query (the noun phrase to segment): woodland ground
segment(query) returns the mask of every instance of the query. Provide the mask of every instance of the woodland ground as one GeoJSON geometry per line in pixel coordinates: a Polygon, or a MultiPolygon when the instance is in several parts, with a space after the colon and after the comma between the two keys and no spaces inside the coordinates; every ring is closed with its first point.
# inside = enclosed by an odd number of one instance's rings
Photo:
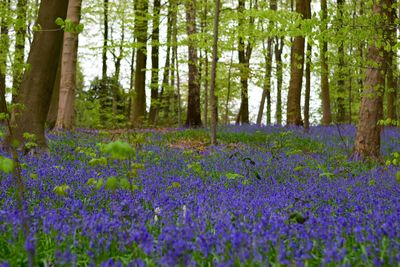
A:
{"type": "Polygon", "coordinates": [[[307,134],[301,129],[291,128],[246,126],[219,129],[219,146],[208,146],[209,134],[204,129],[190,130],[145,131],[136,133],[89,131],[80,130],[48,135],[51,154],[40,157],[26,156],[22,158],[23,175],[26,182],[31,234],[26,242],[21,235],[21,222],[14,195],[15,183],[11,175],[2,174],[0,181],[0,266],[25,266],[27,261],[26,249],[36,252],[36,261],[41,266],[280,266],[400,266],[400,167],[400,129],[387,127],[383,134],[382,150],[386,165],[348,160],[355,137],[355,128],[351,126],[312,127],[307,134]]]}

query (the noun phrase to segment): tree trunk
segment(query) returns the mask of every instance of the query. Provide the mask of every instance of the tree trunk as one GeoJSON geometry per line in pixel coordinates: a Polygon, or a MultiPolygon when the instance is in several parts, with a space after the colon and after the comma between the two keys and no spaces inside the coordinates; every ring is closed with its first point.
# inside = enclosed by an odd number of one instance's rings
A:
{"type": "MultiPolygon", "coordinates": [[[[311,83],[311,69],[312,51],[312,47],[310,43],[311,42],[307,42],[306,62],[305,77],[306,81],[305,88],[304,111],[304,128],[306,132],[308,132],[310,125],[310,105],[311,83]]],[[[307,2],[307,14],[306,18],[311,20],[311,0],[306,0],[307,2]]]]}
{"type": "Polygon", "coordinates": [[[214,25],[213,30],[213,45],[212,56],[211,79],[210,89],[211,115],[211,144],[216,145],[217,143],[217,101],[215,93],[216,89],[216,77],[217,73],[218,53],[218,43],[219,27],[220,11],[221,5],[220,0],[216,0],[215,3],[214,25]]]}
{"type": "MultiPolygon", "coordinates": [[[[322,111],[322,124],[327,125],[331,124],[332,120],[330,101],[329,74],[329,68],[327,60],[328,43],[324,40],[322,40],[321,51],[321,89],[322,111]]],[[[327,31],[327,20],[328,16],[327,11],[327,0],[321,0],[321,10],[322,16],[321,31],[327,31]]]]}
{"type": "MultiPolygon", "coordinates": [[[[382,126],[377,122],[383,118],[383,99],[385,75],[385,70],[387,67],[384,45],[377,47],[374,42],[385,43],[384,37],[384,33],[377,33],[368,49],[368,61],[375,63],[366,70],[366,75],[364,83],[365,87],[361,103],[360,113],[355,144],[354,158],[358,158],[365,159],[369,158],[380,159],[380,139],[382,126]]],[[[391,7],[391,0],[380,0],[379,2],[373,4],[373,13],[380,16],[381,20],[377,26],[377,28],[385,28],[386,26],[384,19],[389,17],[391,12],[389,7],[391,7]]]]}
{"type": "Polygon", "coordinates": [[[305,74],[306,81],[305,88],[304,112],[304,128],[307,132],[309,130],[310,122],[310,105],[311,85],[311,68],[312,46],[308,42],[307,47],[307,56],[305,74]]]}
{"type": "Polygon", "coordinates": [[[25,41],[27,25],[27,0],[17,0],[17,16],[14,28],[16,33],[15,39],[14,56],[14,61],[12,69],[13,69],[12,101],[15,102],[20,84],[24,70],[25,62],[24,57],[25,59],[25,41]]]}
{"type": "Polygon", "coordinates": [[[39,152],[47,150],[47,146],[44,131],[45,122],[48,112],[53,89],[60,57],[60,53],[63,39],[63,33],[55,22],[57,18],[65,19],[68,5],[68,0],[60,0],[56,1],[46,0],[42,0],[40,6],[37,24],[47,31],[35,32],[33,41],[28,59],[28,63],[31,67],[25,73],[22,80],[20,90],[18,97],[18,103],[23,106],[23,110],[17,110],[16,119],[17,126],[15,132],[15,138],[23,145],[23,133],[35,134],[39,152]]]}
{"type": "MultiPolygon", "coordinates": [[[[56,126],[54,127],[58,130],[62,129],[69,130],[73,127],[74,104],[76,87],[76,72],[77,64],[78,42],[78,31],[74,31],[70,32],[65,32],[62,52],[61,65],[60,91],[58,112],[56,126]]],[[[79,25],[80,21],[82,0],[69,0],[67,15],[67,18],[75,25],[79,25]]]]}
{"type": "MultiPolygon", "coordinates": [[[[293,41],[291,52],[291,74],[288,94],[287,107],[287,125],[301,125],[303,124],[301,116],[301,96],[302,84],[304,65],[304,58],[305,38],[302,36],[296,36],[293,41]]],[[[296,12],[300,14],[305,18],[307,14],[306,13],[306,4],[307,0],[296,0],[296,12]]]]}
{"type": "Polygon", "coordinates": [[[202,124],[201,120],[200,99],[200,89],[199,84],[197,64],[198,60],[196,42],[193,38],[196,34],[196,0],[188,0],[185,4],[186,10],[187,32],[189,40],[188,54],[189,82],[188,86],[189,90],[188,97],[187,118],[185,123],[187,127],[200,127],[202,124]]]}
{"type": "MultiPolygon", "coordinates": [[[[236,124],[249,124],[249,107],[248,84],[248,80],[250,75],[250,71],[249,64],[252,51],[252,45],[250,40],[246,46],[242,33],[239,33],[238,49],[238,53],[240,68],[241,97],[241,103],[238,115],[236,120],[236,124]]],[[[245,0],[239,0],[238,10],[239,14],[238,26],[239,30],[243,28],[244,20],[243,16],[245,9],[245,0]]],[[[250,23],[254,22],[252,17],[250,23]]]]}
{"type": "Polygon", "coordinates": [[[56,124],[57,120],[59,103],[60,86],[61,76],[62,51],[61,51],[59,63],[57,69],[56,80],[55,78],[54,86],[52,92],[49,110],[47,116],[46,124],[49,130],[53,130],[56,124]]]}
{"type": "MultiPolygon", "coordinates": [[[[339,40],[340,43],[338,49],[339,65],[338,65],[337,96],[336,100],[337,106],[337,112],[336,121],[339,123],[345,123],[345,98],[344,100],[345,92],[345,81],[344,64],[345,66],[344,58],[345,54],[344,53],[344,40],[339,40]]],[[[343,23],[343,12],[345,0],[337,0],[337,15],[338,19],[339,27],[341,27],[343,23]]]]}
{"type": "Polygon", "coordinates": [[[135,36],[137,40],[138,47],[136,51],[137,52],[136,57],[135,90],[134,99],[132,107],[132,115],[131,121],[133,126],[141,126],[145,117],[146,113],[146,94],[145,89],[146,77],[147,47],[147,29],[148,25],[146,16],[148,12],[148,0],[137,0],[135,3],[136,7],[135,24],[135,36]]]}
{"type": "Polygon", "coordinates": [[[103,26],[104,30],[103,35],[102,60],[102,75],[99,94],[100,96],[99,102],[100,104],[100,120],[103,124],[108,121],[109,106],[108,99],[108,95],[110,94],[109,90],[109,83],[108,79],[107,74],[108,69],[107,64],[108,57],[107,56],[108,49],[109,23],[109,0],[103,0],[103,26]]]}
{"type": "Polygon", "coordinates": [[[157,110],[159,106],[159,101],[158,97],[159,91],[159,83],[158,79],[159,71],[159,45],[160,39],[159,41],[160,14],[161,0],[154,0],[153,5],[153,18],[152,41],[152,49],[151,53],[152,65],[151,88],[151,103],[149,115],[149,123],[154,124],[155,122],[157,110]]]}
{"type": "Polygon", "coordinates": [[[277,88],[277,92],[276,113],[276,122],[278,125],[282,125],[282,96],[283,74],[283,67],[282,56],[284,44],[284,39],[283,37],[279,38],[278,37],[276,38],[275,51],[276,70],[277,88]]]}
{"type": "Polygon", "coordinates": [[[224,122],[226,126],[227,125],[229,124],[229,106],[231,90],[231,78],[233,63],[233,49],[231,54],[229,67],[228,74],[228,80],[227,93],[227,97],[225,103],[225,118],[224,122]]]}
{"type": "Polygon", "coordinates": [[[265,62],[265,69],[263,90],[257,117],[256,121],[257,125],[261,125],[262,117],[264,112],[265,100],[267,100],[267,116],[266,123],[267,125],[271,124],[271,82],[272,60],[272,38],[269,38],[268,41],[267,48],[265,48],[265,43],[263,40],[263,47],[264,53],[263,51],[265,62]]]}
{"type": "MultiPolygon", "coordinates": [[[[5,96],[6,90],[6,82],[7,62],[7,58],[9,51],[9,22],[8,18],[10,9],[10,0],[4,1],[4,0],[0,2],[0,12],[1,10],[0,19],[0,76],[0,93],[5,96]]],[[[0,113],[7,113],[6,105],[5,101],[5,97],[1,96],[0,99],[0,113]]]]}
{"type": "MultiPolygon", "coordinates": [[[[391,124],[394,125],[394,123],[397,119],[396,109],[397,89],[397,79],[395,76],[397,69],[397,60],[395,52],[392,50],[387,53],[388,72],[387,73],[387,118],[391,120],[391,124]]],[[[397,43],[397,31],[396,27],[392,27],[389,31],[389,42],[393,48],[397,43]]],[[[391,25],[395,24],[396,12],[394,8],[390,14],[389,20],[389,24],[391,25]]],[[[393,0],[391,4],[395,5],[397,1],[393,0]]]]}

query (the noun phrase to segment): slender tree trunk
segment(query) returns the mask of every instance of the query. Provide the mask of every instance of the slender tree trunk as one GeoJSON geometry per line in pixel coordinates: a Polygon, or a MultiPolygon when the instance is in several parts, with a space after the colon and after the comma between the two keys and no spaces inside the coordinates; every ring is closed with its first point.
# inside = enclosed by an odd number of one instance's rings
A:
{"type": "Polygon", "coordinates": [[[229,123],[229,106],[231,90],[231,78],[233,63],[233,49],[231,55],[229,67],[228,74],[228,81],[227,92],[227,96],[225,104],[225,125],[228,125],[229,123]]]}
{"type": "Polygon", "coordinates": [[[104,30],[103,35],[102,60],[102,75],[100,87],[100,100],[99,98],[100,106],[100,121],[104,123],[108,121],[109,106],[108,99],[108,95],[110,94],[109,89],[109,85],[107,73],[108,69],[107,64],[108,57],[107,56],[108,49],[109,29],[109,0],[103,0],[103,26],[104,30]]]}
{"type": "Polygon", "coordinates": [[[12,101],[15,102],[22,77],[24,71],[25,59],[25,43],[27,24],[27,0],[17,0],[17,7],[16,14],[17,12],[17,17],[14,28],[16,33],[15,38],[14,57],[13,70],[12,101]]]}
{"type": "MultiPolygon", "coordinates": [[[[170,115],[170,91],[169,89],[170,73],[172,73],[171,67],[171,48],[177,46],[177,40],[176,42],[174,38],[172,42],[171,43],[172,38],[176,37],[174,36],[177,26],[176,27],[177,15],[177,9],[175,0],[169,2],[167,21],[166,53],[162,83],[161,84],[161,91],[159,97],[161,103],[160,110],[158,111],[158,115],[162,109],[163,113],[163,118],[167,121],[169,121],[170,115]]],[[[174,68],[173,64],[172,68],[174,68]]]]}
{"type": "MultiPolygon", "coordinates": [[[[392,50],[387,53],[388,72],[387,73],[387,118],[391,120],[391,124],[397,120],[396,109],[397,83],[397,79],[395,76],[397,69],[397,60],[395,52],[392,50]]],[[[393,48],[397,43],[397,27],[392,27],[389,31],[389,42],[393,48]]],[[[390,12],[389,23],[391,25],[395,25],[396,11],[393,9],[391,13],[390,12]]],[[[397,1],[393,0],[391,4],[395,5],[397,1]]]]}
{"type": "MultiPolygon", "coordinates": [[[[252,49],[253,49],[250,40],[246,46],[242,33],[239,33],[238,52],[239,61],[240,67],[240,72],[241,94],[241,103],[238,115],[236,120],[236,124],[249,124],[249,106],[248,85],[248,81],[250,74],[250,70],[249,66],[252,49]]],[[[240,29],[243,28],[244,20],[245,0],[239,0],[238,10],[239,14],[238,28],[240,29]]],[[[251,17],[250,23],[254,23],[254,21],[251,17]]]]}
{"type": "MultiPolygon", "coordinates": [[[[331,108],[330,103],[330,99],[329,74],[329,68],[327,60],[328,44],[326,40],[322,40],[321,51],[321,89],[322,111],[322,124],[327,125],[331,124],[332,120],[331,108]]],[[[327,11],[327,0],[321,0],[321,10],[322,16],[321,31],[327,31],[327,20],[328,16],[327,11]]]]}
{"type": "MultiPolygon", "coordinates": [[[[337,104],[337,112],[336,121],[339,123],[344,123],[345,121],[345,79],[344,67],[345,63],[344,58],[345,54],[344,47],[344,40],[339,40],[338,54],[339,60],[338,70],[337,91],[337,96],[336,100],[337,104]]],[[[343,23],[343,12],[345,0],[337,0],[337,14],[339,25],[340,27],[343,23]]]]}
{"type": "Polygon", "coordinates": [[[155,122],[157,110],[159,106],[159,101],[158,97],[159,93],[159,83],[158,79],[159,73],[159,45],[160,39],[159,41],[160,23],[160,16],[161,0],[153,0],[153,18],[152,41],[152,49],[151,53],[152,65],[151,88],[151,103],[149,115],[149,123],[154,124],[155,122]]]}
{"type": "Polygon", "coordinates": [[[60,0],[56,1],[48,0],[42,0],[40,6],[38,19],[38,23],[45,31],[35,32],[33,41],[28,59],[28,63],[31,67],[25,73],[22,80],[20,90],[18,97],[18,103],[25,107],[21,110],[17,110],[16,121],[15,138],[22,144],[24,143],[23,134],[27,132],[35,135],[39,149],[37,151],[45,151],[47,148],[44,132],[45,123],[48,112],[58,66],[60,58],[60,54],[63,38],[63,32],[55,23],[57,18],[65,19],[68,5],[68,0],[60,0]]]}
{"type": "Polygon", "coordinates": [[[276,38],[275,51],[276,70],[277,84],[277,92],[276,113],[276,122],[278,125],[282,125],[282,96],[283,74],[283,67],[282,56],[284,44],[284,39],[283,37],[279,39],[278,37],[276,38]]]}
{"type": "Polygon", "coordinates": [[[146,113],[146,94],[145,89],[146,77],[147,47],[147,29],[148,25],[146,16],[148,11],[148,0],[137,0],[136,4],[135,29],[135,36],[137,40],[138,45],[136,57],[135,92],[133,104],[132,117],[131,121],[133,126],[141,126],[145,117],[146,113]]]}
{"type": "MultiPolygon", "coordinates": [[[[302,84],[304,65],[304,56],[305,40],[304,36],[298,36],[294,38],[291,50],[291,74],[288,94],[287,107],[287,125],[301,125],[303,124],[301,116],[301,96],[302,84]]],[[[296,12],[306,17],[306,2],[309,0],[296,0],[296,12]]]]}
{"type": "Polygon", "coordinates": [[[273,39],[269,37],[268,41],[267,48],[265,48],[265,43],[263,40],[263,45],[265,64],[265,68],[264,81],[263,90],[257,117],[256,124],[261,125],[262,118],[264,111],[265,100],[267,99],[267,116],[266,123],[267,125],[271,124],[271,85],[272,63],[272,45],[273,39]]]}
{"type": "Polygon", "coordinates": [[[213,45],[212,56],[211,79],[210,89],[211,111],[211,144],[216,145],[217,143],[217,101],[215,93],[216,89],[216,77],[217,73],[218,53],[218,43],[219,27],[220,11],[221,5],[220,0],[216,0],[215,3],[214,25],[213,30],[213,45]]]}
{"type": "Polygon", "coordinates": [[[202,124],[201,120],[200,99],[200,89],[199,84],[197,64],[198,60],[196,42],[193,38],[196,34],[196,0],[189,0],[185,2],[186,11],[187,31],[189,39],[188,56],[189,64],[188,62],[189,72],[189,82],[188,86],[189,90],[188,97],[188,103],[186,125],[188,127],[200,127],[202,124]]]}
{"type": "MultiPolygon", "coordinates": [[[[306,63],[305,76],[306,82],[305,87],[304,118],[304,128],[306,132],[308,132],[310,125],[310,106],[311,84],[311,69],[312,51],[312,47],[310,43],[311,42],[307,42],[306,63]]],[[[311,20],[311,0],[306,0],[307,2],[307,14],[306,18],[311,20]]]]}
{"type": "Polygon", "coordinates": [[[304,117],[304,127],[307,132],[309,130],[310,122],[310,105],[311,85],[311,64],[312,46],[308,42],[307,47],[307,59],[305,73],[306,82],[305,87],[304,117]]]}
{"type": "MultiPolygon", "coordinates": [[[[130,85],[129,90],[128,107],[126,112],[127,118],[131,118],[132,102],[131,100],[133,95],[134,90],[135,76],[135,58],[136,50],[133,46],[131,53],[130,72],[130,85]]],[[[133,42],[135,43],[135,38],[133,42]]]]}
{"type": "MultiPolygon", "coordinates": [[[[365,86],[362,99],[358,126],[355,144],[354,157],[364,159],[369,158],[380,159],[380,142],[382,126],[377,123],[383,118],[383,99],[385,75],[385,70],[387,67],[384,45],[385,42],[383,33],[378,33],[373,38],[373,42],[369,45],[368,54],[368,60],[375,63],[374,66],[369,67],[366,71],[365,86]],[[380,39],[381,46],[377,47],[375,42],[380,39]]],[[[390,17],[391,9],[386,7],[391,7],[391,0],[380,0],[373,4],[373,13],[380,16],[381,20],[377,26],[377,28],[385,28],[386,26],[385,19],[390,17]]]]}
{"type": "MultiPolygon", "coordinates": [[[[200,63],[204,62],[204,118],[203,123],[204,123],[204,127],[207,128],[208,122],[209,98],[208,94],[209,88],[209,73],[208,62],[209,64],[208,55],[208,48],[205,48],[204,51],[205,54],[204,61],[201,58],[200,62],[200,63]]],[[[201,22],[201,32],[204,36],[205,32],[205,29],[207,25],[208,9],[208,1],[206,0],[204,1],[203,2],[204,6],[204,10],[201,22]]],[[[200,69],[199,73],[201,74],[202,72],[201,67],[200,65],[200,69]]],[[[201,53],[200,56],[201,57],[201,53]]]]}
{"type": "MultiPolygon", "coordinates": [[[[9,50],[10,43],[9,40],[9,20],[8,16],[10,15],[10,0],[4,1],[4,0],[0,2],[0,11],[2,12],[0,15],[0,92],[5,96],[6,88],[6,84],[7,62],[7,57],[9,50]]],[[[2,103],[6,97],[1,96],[0,99],[0,113],[6,113],[7,111],[6,106],[7,108],[6,102],[2,103]]]]}
{"type": "MultiPolygon", "coordinates": [[[[58,114],[55,128],[58,130],[63,129],[69,130],[73,128],[74,105],[76,86],[76,71],[77,65],[78,43],[78,36],[79,32],[75,31],[70,32],[65,32],[62,52],[62,56],[60,85],[58,114]]],[[[82,0],[69,0],[67,15],[67,18],[75,25],[79,25],[80,21],[82,0]]]]}

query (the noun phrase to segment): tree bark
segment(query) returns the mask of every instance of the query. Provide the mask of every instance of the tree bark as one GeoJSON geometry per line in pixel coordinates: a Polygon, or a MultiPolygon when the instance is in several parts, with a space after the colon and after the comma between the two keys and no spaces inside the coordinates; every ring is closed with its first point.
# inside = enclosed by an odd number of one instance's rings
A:
{"type": "Polygon", "coordinates": [[[215,94],[216,88],[217,62],[218,64],[218,43],[219,27],[220,11],[221,5],[220,0],[216,0],[215,3],[214,25],[213,30],[213,38],[212,61],[211,74],[210,91],[211,113],[211,144],[216,145],[217,143],[217,99],[215,94]]]}
{"type": "Polygon", "coordinates": [[[46,123],[47,127],[49,130],[53,130],[55,127],[57,121],[59,102],[60,88],[61,74],[62,50],[61,53],[58,67],[57,68],[57,72],[51,97],[50,105],[47,117],[46,123]]]}
{"type": "MultiPolygon", "coordinates": [[[[388,70],[387,75],[387,118],[391,120],[391,124],[394,125],[394,123],[397,119],[396,109],[397,89],[397,79],[395,75],[397,68],[397,60],[395,52],[392,50],[387,53],[388,70]]],[[[397,43],[397,28],[392,26],[388,32],[389,36],[389,42],[393,48],[397,43]]],[[[390,12],[389,23],[391,25],[395,25],[396,11],[393,9],[391,13],[390,12]]],[[[397,1],[396,0],[392,0],[392,4],[395,5],[397,1]]]]}
{"type": "Polygon", "coordinates": [[[202,125],[201,119],[200,98],[200,92],[198,72],[197,66],[198,60],[196,42],[193,38],[196,33],[196,0],[189,0],[185,2],[186,12],[187,29],[187,33],[189,40],[188,54],[189,82],[188,87],[189,89],[188,98],[187,117],[185,125],[188,127],[201,127],[202,125]]]}
{"type": "MultiPolygon", "coordinates": [[[[291,52],[291,74],[288,94],[287,105],[287,125],[301,125],[303,124],[301,116],[301,95],[303,74],[304,66],[304,58],[305,40],[304,36],[296,36],[293,41],[291,52]]],[[[307,14],[306,13],[306,0],[296,0],[296,12],[300,14],[305,18],[307,14]]]]}
{"type": "MultiPolygon", "coordinates": [[[[9,50],[10,43],[9,36],[9,22],[8,17],[10,13],[10,0],[4,1],[4,0],[0,2],[0,12],[1,10],[0,19],[0,76],[0,93],[5,96],[6,90],[6,84],[7,62],[7,57],[9,50]]],[[[5,97],[1,96],[0,99],[0,113],[6,113],[7,111],[6,106],[5,97]]]]}
{"type": "MultiPolygon", "coordinates": [[[[312,46],[309,41],[308,43],[307,41],[306,63],[305,76],[306,81],[305,88],[304,110],[304,128],[307,133],[309,131],[310,123],[310,106],[311,84],[311,70],[312,50],[312,46]]],[[[307,2],[307,14],[306,18],[311,20],[311,0],[306,0],[307,2]]]]}
{"type": "Polygon", "coordinates": [[[15,38],[14,57],[13,70],[12,101],[15,102],[22,77],[24,72],[25,60],[25,43],[27,24],[27,0],[17,0],[17,8],[16,12],[17,16],[14,28],[16,33],[15,38]]]}
{"type": "Polygon", "coordinates": [[[157,110],[159,106],[159,101],[158,97],[159,93],[159,83],[158,78],[159,72],[159,44],[160,40],[159,39],[160,16],[161,0],[153,0],[153,18],[152,41],[152,48],[151,55],[152,65],[151,88],[151,103],[149,115],[149,123],[154,124],[155,122],[157,110]]]}
{"type": "MultiPolygon", "coordinates": [[[[322,111],[322,124],[327,125],[331,124],[332,120],[331,108],[330,103],[330,98],[329,75],[329,68],[327,60],[328,44],[326,40],[322,40],[321,51],[321,89],[322,111]]],[[[327,0],[321,0],[321,12],[322,16],[321,31],[327,31],[327,20],[328,16],[327,11],[327,0]]]]}
{"type": "MultiPolygon", "coordinates": [[[[336,96],[337,112],[336,121],[339,123],[344,123],[346,114],[345,113],[345,77],[344,68],[345,62],[344,55],[345,57],[344,50],[344,40],[339,40],[338,55],[339,59],[339,63],[337,73],[338,71],[337,90],[337,98],[336,96]]],[[[338,19],[339,27],[341,27],[343,23],[343,12],[345,0],[337,0],[337,15],[338,19]]]]}
{"type": "Polygon", "coordinates": [[[284,39],[282,36],[279,40],[278,36],[276,39],[275,50],[276,71],[277,87],[277,92],[276,113],[276,122],[278,125],[282,125],[282,96],[283,74],[283,67],[282,56],[284,44],[284,39]]]}
{"type": "MultiPolygon", "coordinates": [[[[65,32],[62,52],[61,65],[60,92],[57,120],[55,128],[58,130],[64,129],[69,130],[73,128],[74,105],[76,86],[76,71],[77,65],[78,43],[78,36],[79,32],[75,31],[70,32],[65,32]]],[[[69,0],[67,15],[67,18],[75,25],[79,25],[80,21],[82,0],[69,0]]]]}
{"type": "MultiPolygon", "coordinates": [[[[248,41],[247,46],[241,32],[239,34],[238,49],[238,53],[240,68],[241,97],[241,103],[238,115],[236,120],[236,124],[249,124],[249,106],[248,85],[248,81],[250,74],[250,70],[249,66],[251,54],[253,49],[251,41],[248,41]]],[[[245,0],[239,0],[238,10],[239,14],[238,26],[239,30],[243,28],[244,20],[245,0]]],[[[250,17],[250,24],[254,23],[254,19],[250,17]]]]}
{"type": "MultiPolygon", "coordinates": [[[[383,100],[385,76],[385,70],[387,67],[384,45],[377,47],[376,44],[378,40],[384,44],[385,42],[383,33],[378,33],[373,38],[372,42],[369,46],[368,51],[368,60],[375,63],[374,66],[369,67],[366,71],[366,75],[364,83],[365,87],[362,98],[354,152],[353,157],[364,159],[371,158],[376,159],[380,159],[380,148],[381,132],[382,126],[377,123],[383,118],[383,100]]],[[[373,13],[380,16],[381,18],[377,27],[384,29],[386,25],[385,19],[389,18],[390,14],[391,0],[381,0],[378,2],[373,4],[373,13]]]]}
{"type": "Polygon", "coordinates": [[[147,29],[148,25],[146,16],[148,11],[148,0],[138,0],[134,3],[136,4],[135,27],[135,36],[137,40],[138,47],[136,51],[137,52],[136,56],[135,79],[135,92],[133,100],[132,111],[132,115],[131,121],[133,126],[141,126],[145,118],[146,112],[146,97],[145,86],[146,80],[147,44],[147,29]]]}
{"type": "Polygon", "coordinates": [[[18,140],[21,145],[24,143],[23,134],[27,132],[36,136],[38,148],[38,152],[47,150],[47,146],[44,131],[45,122],[48,112],[57,71],[57,67],[59,63],[61,47],[63,39],[63,32],[55,23],[57,18],[65,19],[68,5],[68,0],[60,0],[56,1],[48,0],[42,0],[39,10],[38,20],[37,24],[41,25],[42,31],[35,32],[31,48],[28,59],[28,64],[32,67],[25,71],[21,84],[20,91],[18,97],[18,103],[22,105],[24,109],[16,110],[16,126],[14,138],[18,140]]]}

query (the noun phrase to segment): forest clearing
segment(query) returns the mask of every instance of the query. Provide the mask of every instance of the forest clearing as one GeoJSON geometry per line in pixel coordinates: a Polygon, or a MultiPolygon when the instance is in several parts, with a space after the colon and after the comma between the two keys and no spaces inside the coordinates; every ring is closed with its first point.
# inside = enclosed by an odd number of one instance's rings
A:
{"type": "Polygon", "coordinates": [[[400,6],[397,0],[214,0],[0,0],[0,266],[52,267],[57,266],[400,266],[400,195],[399,44],[400,6]]]}

